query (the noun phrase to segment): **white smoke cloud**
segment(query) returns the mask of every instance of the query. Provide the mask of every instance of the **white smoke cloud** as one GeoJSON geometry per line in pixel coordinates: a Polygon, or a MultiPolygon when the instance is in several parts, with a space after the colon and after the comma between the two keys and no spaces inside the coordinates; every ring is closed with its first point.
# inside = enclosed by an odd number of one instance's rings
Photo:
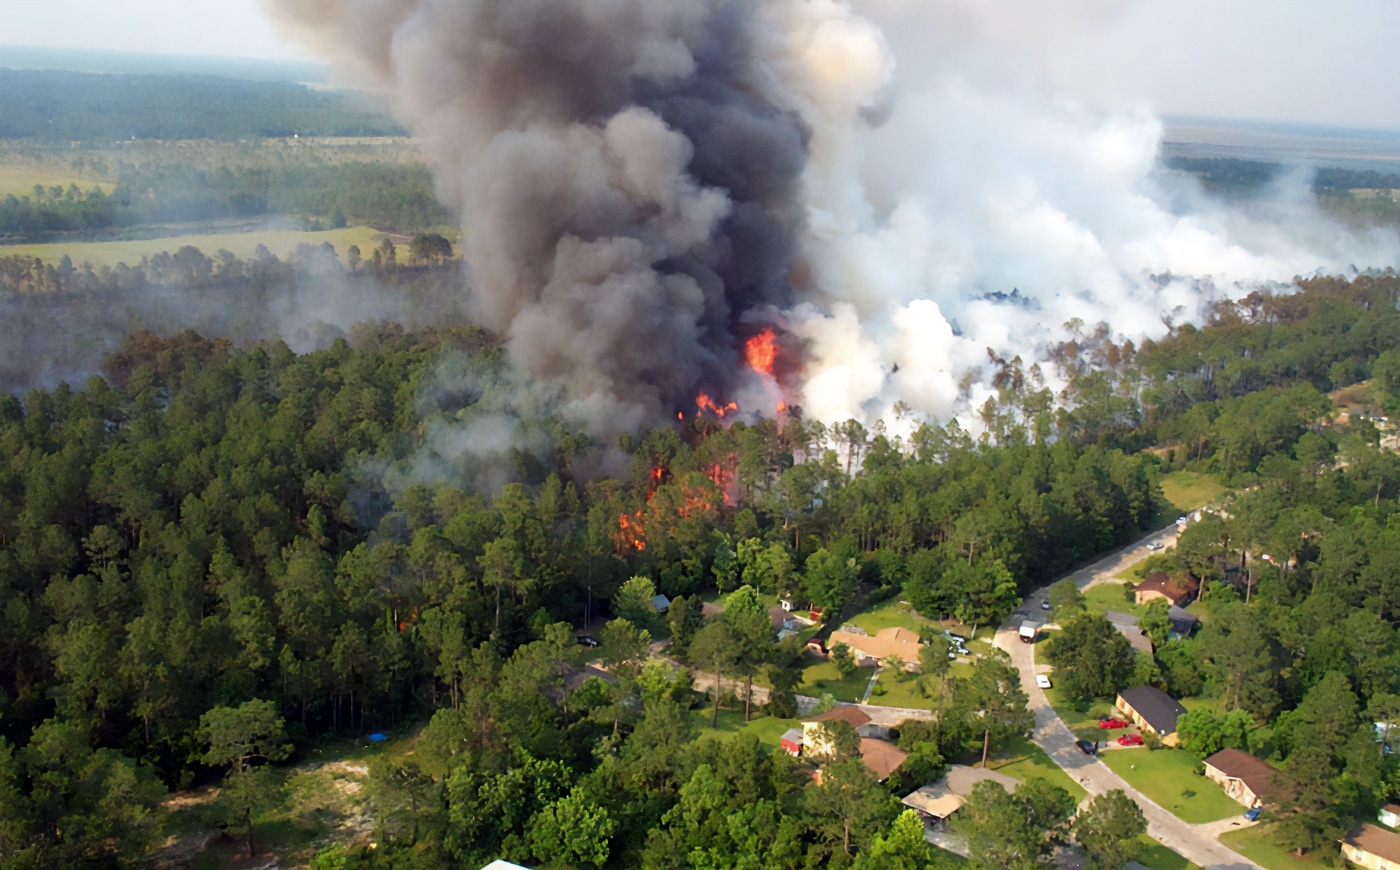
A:
{"type": "MultiPolygon", "coordinates": [[[[987,350],[1031,364],[1071,334],[1063,324],[1106,322],[1117,339],[1154,337],[1171,323],[1198,318],[1211,297],[1316,272],[1397,264],[1395,234],[1358,237],[1319,213],[1302,176],[1282,180],[1272,196],[1245,209],[1212,201],[1190,179],[1160,169],[1161,123],[1146,104],[1106,114],[1046,89],[1041,71],[1055,64],[1056,34],[1080,27],[1111,33],[1123,0],[1060,0],[1039,4],[992,0],[778,0],[762,4],[713,0],[512,0],[271,0],[300,27],[316,32],[333,53],[352,56],[395,92],[399,114],[437,163],[441,193],[461,213],[478,317],[507,335],[512,363],[561,391],[563,412],[602,435],[668,420],[701,388],[770,408],[772,386],[739,363],[745,331],[773,322],[800,340],[806,359],[783,383],[791,400],[822,421],[890,419],[896,402],[936,420],[964,415],[986,395],[987,350]]],[[[498,426],[482,441],[508,440],[498,426]]]]}

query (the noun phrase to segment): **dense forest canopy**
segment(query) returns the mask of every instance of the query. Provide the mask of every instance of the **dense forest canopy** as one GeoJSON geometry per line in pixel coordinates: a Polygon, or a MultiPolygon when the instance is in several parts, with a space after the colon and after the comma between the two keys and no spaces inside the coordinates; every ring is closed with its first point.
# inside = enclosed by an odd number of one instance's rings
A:
{"type": "MultiPolygon", "coordinates": [[[[1028,589],[1151,526],[1162,472],[1183,467],[1216,474],[1240,490],[1227,517],[1192,525],[1168,560],[1207,581],[1208,626],[1198,639],[1165,644],[1152,677],[1178,694],[1216,693],[1255,723],[1271,723],[1279,756],[1315,751],[1316,707],[1341,704],[1341,733],[1359,735],[1400,701],[1397,586],[1388,579],[1400,492],[1400,456],[1378,449],[1370,420],[1334,421],[1329,391],[1368,379],[1374,409],[1396,409],[1397,277],[1305,280],[1301,292],[1221,304],[1209,323],[1136,348],[1088,331],[1056,352],[1072,383],[1053,397],[1016,361],[1002,361],[1001,394],[982,409],[986,435],[924,424],[907,441],[852,421],[828,427],[795,416],[728,426],[706,415],[622,442],[630,471],[604,480],[580,475],[590,451],[612,449],[546,420],[554,451],[516,453],[515,483],[482,495],[449,476],[385,490],[394,468],[412,468],[426,428],[451,422],[488,397],[429,388],[449,357],[485,373],[502,365],[494,340],[471,330],[364,329],[304,356],[274,342],[241,349],[192,334],[130,340],[83,389],[33,390],[0,403],[0,675],[0,800],[12,825],[0,834],[0,854],[47,866],[99,859],[114,847],[140,849],[154,798],[200,772],[212,725],[206,714],[266,700],[286,723],[288,744],[429,717],[422,750],[440,765],[418,782],[434,810],[415,823],[415,861],[476,861],[496,854],[603,866],[710,867],[696,854],[751,854],[766,867],[869,859],[891,815],[887,792],[854,769],[803,789],[786,760],[750,743],[737,754],[686,747],[685,709],[698,701],[682,682],[629,679],[560,700],[560,681],[578,654],[569,626],[613,596],[615,616],[603,645],[619,673],[645,672],[644,616],[624,604],[628,577],[679,598],[738,588],[799,595],[836,613],[861,596],[903,595],[924,615],[996,624],[1028,589]],[[735,818],[706,827],[689,804],[710,788],[766,833],[735,845],[735,818]],[[131,804],[125,842],[104,829],[73,834],[66,820],[113,799],[131,804]],[[535,796],[485,828],[500,789],[515,781],[535,796]],[[838,792],[850,798],[835,831],[826,815],[838,792]],[[62,745],[96,748],[81,771],[62,745]],[[581,843],[560,832],[580,824],[593,833],[581,843]],[[36,802],[38,782],[58,783],[44,805],[36,802]]],[[[1372,741],[1356,737],[1325,750],[1291,815],[1299,841],[1314,845],[1387,794],[1393,771],[1372,741]]],[[[981,734],[950,726],[908,738],[933,764],[981,743],[981,734]]],[[[670,628],[678,653],[706,671],[714,647],[682,603],[670,628]]]]}
{"type": "Polygon", "coordinates": [[[384,110],[370,106],[366,97],[352,92],[316,89],[294,83],[192,75],[106,74],[50,70],[0,69],[0,139],[29,139],[53,143],[94,142],[136,139],[186,140],[197,139],[230,140],[254,137],[403,135],[384,110]]]}

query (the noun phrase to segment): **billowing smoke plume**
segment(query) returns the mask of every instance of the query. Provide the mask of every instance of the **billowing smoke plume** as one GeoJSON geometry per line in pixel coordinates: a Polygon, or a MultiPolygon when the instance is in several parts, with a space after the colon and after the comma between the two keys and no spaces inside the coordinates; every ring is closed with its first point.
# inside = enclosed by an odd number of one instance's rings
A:
{"type": "MultiPolygon", "coordinates": [[[[858,7],[827,0],[272,0],[284,17],[327,50],[368,70],[395,93],[397,110],[436,164],[442,196],[461,214],[476,317],[506,335],[515,366],[561,391],[568,412],[601,434],[655,422],[692,409],[698,393],[740,403],[777,385],[742,365],[744,342],[771,324],[795,368],[778,372],[788,398],[824,420],[885,416],[896,403],[944,419],[978,403],[976,376],[990,349],[1027,358],[1067,335],[1065,322],[1108,323],[1122,337],[1160,334],[1164,320],[1190,320],[1216,289],[1395,260],[1395,238],[1356,239],[1315,212],[1302,181],[1279,191],[1289,202],[1287,221],[1220,207],[1157,165],[1161,125],[1146,109],[1106,117],[1045,95],[1006,55],[995,22],[1024,20],[1027,5],[996,0],[873,0],[858,7]]],[[[1057,14],[1098,14],[1113,3],[1054,3],[1057,14]]]]}

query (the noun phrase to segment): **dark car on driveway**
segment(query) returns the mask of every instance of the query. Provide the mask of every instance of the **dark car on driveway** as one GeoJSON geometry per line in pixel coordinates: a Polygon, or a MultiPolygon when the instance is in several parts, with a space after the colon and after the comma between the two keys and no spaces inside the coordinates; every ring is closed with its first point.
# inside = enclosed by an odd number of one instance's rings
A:
{"type": "Polygon", "coordinates": [[[1097,751],[1097,743],[1082,739],[1076,741],[1076,745],[1085,755],[1095,755],[1097,751]]]}

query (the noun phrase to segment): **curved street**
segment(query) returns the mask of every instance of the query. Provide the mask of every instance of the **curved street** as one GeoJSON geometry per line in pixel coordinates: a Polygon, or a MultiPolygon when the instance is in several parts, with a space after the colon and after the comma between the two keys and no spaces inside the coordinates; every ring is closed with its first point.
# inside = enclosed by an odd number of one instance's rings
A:
{"type": "MultiPolygon", "coordinates": [[[[1086,755],[1075,745],[1074,735],[1055,712],[1044,692],[1035,683],[1035,673],[1049,671],[1048,667],[1037,667],[1034,657],[1035,645],[1020,642],[1017,632],[1022,619],[1044,620],[1040,603],[1048,594],[1048,586],[1032,593],[995,634],[994,645],[1007,652],[1018,671],[1036,719],[1032,739],[1055,763],[1093,795],[1120,788],[1138,803],[1148,823],[1148,834],[1201,868],[1263,869],[1216,840],[1220,833],[1250,825],[1241,814],[1218,822],[1196,825],[1184,822],[1152,801],[1094,757],[1086,755]]],[[[1140,540],[1066,576],[1082,590],[1101,583],[1113,581],[1115,576],[1152,553],[1144,546],[1151,541],[1170,546],[1176,540],[1175,526],[1140,540]]]]}

